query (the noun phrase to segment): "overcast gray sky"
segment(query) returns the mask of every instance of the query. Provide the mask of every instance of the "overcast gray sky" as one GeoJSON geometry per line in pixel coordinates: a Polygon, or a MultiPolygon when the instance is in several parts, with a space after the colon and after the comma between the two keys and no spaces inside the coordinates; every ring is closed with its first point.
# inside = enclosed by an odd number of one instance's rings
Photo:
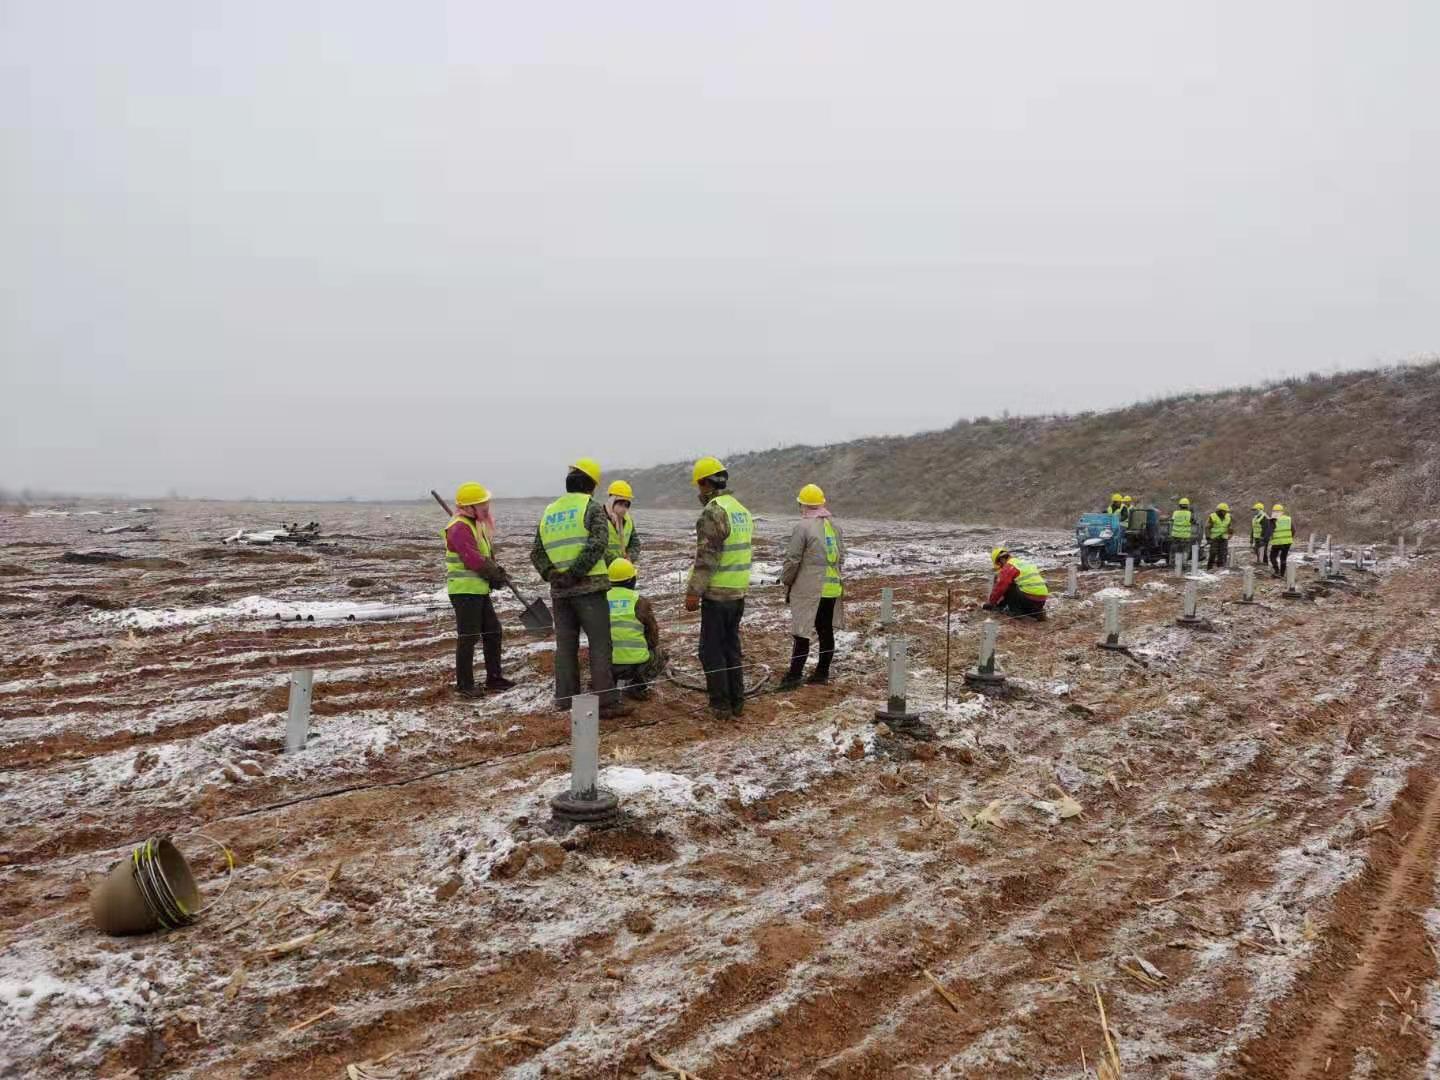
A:
{"type": "Polygon", "coordinates": [[[963,416],[1103,407],[1174,389],[1217,386],[1434,352],[1440,339],[1440,4],[1427,2],[1021,3],[436,3],[0,1],[0,485],[151,494],[407,496],[475,477],[506,495],[554,490],[570,456],[592,454],[607,466],[946,425],[963,416]]]}

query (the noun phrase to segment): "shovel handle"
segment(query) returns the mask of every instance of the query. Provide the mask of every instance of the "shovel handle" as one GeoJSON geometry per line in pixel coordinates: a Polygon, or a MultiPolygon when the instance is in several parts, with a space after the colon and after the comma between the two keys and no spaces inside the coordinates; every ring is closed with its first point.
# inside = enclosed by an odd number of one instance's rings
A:
{"type": "Polygon", "coordinates": [[[451,508],[443,498],[433,489],[429,492],[435,500],[445,512],[448,515],[453,516],[453,512],[451,508]]]}

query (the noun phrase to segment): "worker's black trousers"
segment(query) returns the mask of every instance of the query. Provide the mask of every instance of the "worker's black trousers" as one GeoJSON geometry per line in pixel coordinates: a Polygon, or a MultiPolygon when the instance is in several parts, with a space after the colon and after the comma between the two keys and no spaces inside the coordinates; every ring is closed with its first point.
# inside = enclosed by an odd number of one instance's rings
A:
{"type": "Polygon", "coordinates": [[[1270,545],[1270,562],[1275,576],[1280,577],[1285,575],[1289,552],[1291,544],[1274,544],[1270,545]]]}
{"type": "Polygon", "coordinates": [[[487,682],[494,682],[501,677],[502,629],[489,595],[457,594],[450,596],[457,624],[456,659],[456,687],[461,690],[474,689],[474,656],[477,639],[482,645],[487,682]]]}
{"type": "Polygon", "coordinates": [[[1044,598],[1030,596],[1024,593],[1017,584],[1012,582],[1005,592],[1001,601],[996,609],[1017,616],[1037,616],[1043,614],[1045,603],[1044,598]]]}
{"type": "Polygon", "coordinates": [[[718,601],[702,597],[699,657],[705,676],[711,708],[728,709],[737,714],[743,711],[744,695],[743,660],[740,633],[740,625],[744,611],[744,599],[718,601]]]}
{"type": "Polygon", "coordinates": [[[1213,569],[1217,567],[1224,568],[1228,562],[1228,538],[1215,538],[1211,537],[1206,569],[1213,569]]]}
{"type": "MultiPolygon", "coordinates": [[[[819,642],[819,650],[816,674],[818,678],[828,677],[834,653],[834,613],[838,597],[827,597],[821,599],[817,608],[815,627],[819,642]]],[[[794,636],[793,641],[791,662],[787,677],[796,680],[802,675],[810,651],[810,638],[794,636]]]]}

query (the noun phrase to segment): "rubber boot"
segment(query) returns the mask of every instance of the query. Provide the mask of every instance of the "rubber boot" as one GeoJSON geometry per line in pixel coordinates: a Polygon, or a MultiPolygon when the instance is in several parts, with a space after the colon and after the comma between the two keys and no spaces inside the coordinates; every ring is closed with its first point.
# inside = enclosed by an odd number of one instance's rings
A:
{"type": "Polygon", "coordinates": [[[777,687],[778,692],[790,692],[802,685],[804,668],[809,652],[809,638],[793,637],[792,654],[789,670],[777,687]]]}

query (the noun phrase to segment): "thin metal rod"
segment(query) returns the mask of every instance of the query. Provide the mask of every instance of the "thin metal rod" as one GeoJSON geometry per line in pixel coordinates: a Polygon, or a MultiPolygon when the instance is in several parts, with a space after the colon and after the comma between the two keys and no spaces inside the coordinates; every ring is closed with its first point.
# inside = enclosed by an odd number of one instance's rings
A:
{"type": "Polygon", "coordinates": [[[953,599],[953,587],[947,584],[946,646],[945,657],[945,705],[948,710],[950,696],[951,668],[951,635],[953,599]]]}

